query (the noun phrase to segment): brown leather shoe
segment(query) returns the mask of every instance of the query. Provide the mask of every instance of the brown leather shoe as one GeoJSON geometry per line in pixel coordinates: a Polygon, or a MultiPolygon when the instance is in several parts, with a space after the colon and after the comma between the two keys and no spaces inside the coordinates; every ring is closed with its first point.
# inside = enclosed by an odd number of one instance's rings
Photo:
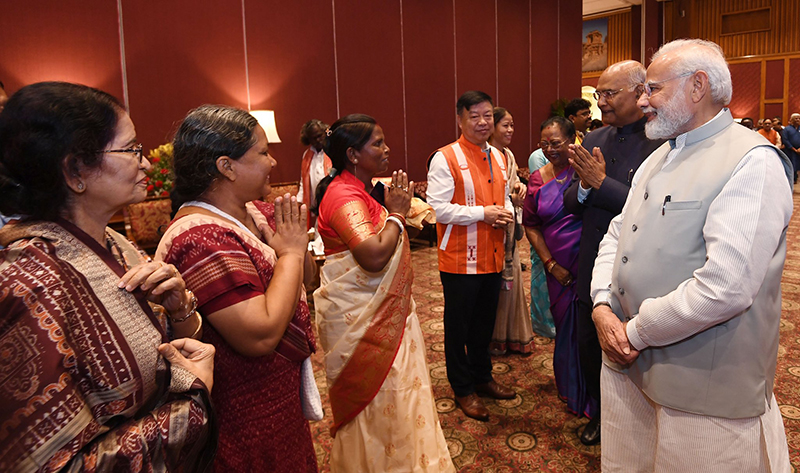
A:
{"type": "Polygon", "coordinates": [[[455,403],[461,408],[465,415],[480,421],[488,421],[489,417],[489,412],[475,393],[469,395],[464,397],[455,396],[455,403]]]}
{"type": "Polygon", "coordinates": [[[476,393],[496,399],[513,399],[516,397],[516,393],[513,389],[501,385],[492,380],[491,382],[475,386],[476,393]]]}

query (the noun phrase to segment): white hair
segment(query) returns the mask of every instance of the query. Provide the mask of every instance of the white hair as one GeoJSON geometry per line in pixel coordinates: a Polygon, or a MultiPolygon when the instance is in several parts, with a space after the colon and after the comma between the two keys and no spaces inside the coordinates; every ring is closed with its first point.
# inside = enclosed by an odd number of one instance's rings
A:
{"type": "Polygon", "coordinates": [[[646,70],[644,66],[640,63],[632,61],[632,62],[629,66],[628,64],[627,73],[630,87],[634,87],[638,86],[642,84],[646,81],[646,70]]]}
{"type": "Polygon", "coordinates": [[[653,63],[662,55],[686,48],[678,56],[673,69],[676,75],[689,74],[702,70],[708,75],[712,98],[715,103],[726,105],[730,103],[732,95],[732,84],[730,72],[723,52],[719,45],[713,42],[697,39],[680,39],[668,43],[662,46],[652,57],[653,63]]]}

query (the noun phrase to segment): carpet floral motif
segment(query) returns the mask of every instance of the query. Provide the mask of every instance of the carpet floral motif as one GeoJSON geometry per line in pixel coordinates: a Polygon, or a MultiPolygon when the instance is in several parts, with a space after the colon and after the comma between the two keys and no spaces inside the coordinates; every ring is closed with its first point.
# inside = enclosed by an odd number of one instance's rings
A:
{"type": "MultiPolygon", "coordinates": [[[[466,417],[455,405],[452,391],[447,381],[443,348],[443,296],[437,268],[436,249],[426,245],[413,246],[414,285],[412,290],[425,339],[428,365],[440,420],[454,464],[460,472],[512,473],[517,472],[600,472],[600,446],[587,447],[581,444],[575,433],[589,420],[571,415],[558,397],[553,378],[553,341],[536,336],[533,352],[526,356],[510,355],[493,358],[493,375],[499,383],[514,387],[517,397],[511,400],[492,400],[483,398],[491,416],[489,422],[479,422],[466,417]]],[[[800,319],[800,216],[794,215],[787,234],[787,258],[782,281],[783,310],[780,331],[780,343],[774,391],[783,417],[793,471],[800,467],[800,333],[797,329],[800,319]]],[[[312,359],[326,415],[322,421],[310,423],[321,473],[329,472],[329,454],[332,443],[329,431],[332,420],[325,381],[322,353],[319,349],[312,359]]],[[[528,245],[522,243],[520,259],[528,262],[528,245]]],[[[528,295],[530,274],[528,270],[523,283],[528,295]]],[[[800,209],[800,193],[795,193],[795,209],[800,209]]]]}

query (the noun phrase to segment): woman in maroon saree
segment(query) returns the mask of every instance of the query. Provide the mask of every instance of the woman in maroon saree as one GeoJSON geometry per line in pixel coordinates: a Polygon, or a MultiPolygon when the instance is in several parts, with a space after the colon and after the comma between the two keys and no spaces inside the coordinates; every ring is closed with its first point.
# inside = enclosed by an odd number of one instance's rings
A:
{"type": "Polygon", "coordinates": [[[306,208],[287,196],[275,200],[275,208],[257,200],[269,193],[269,175],[276,162],[269,154],[266,135],[255,119],[246,111],[230,107],[206,105],[189,112],[174,138],[174,167],[176,182],[171,196],[176,215],[159,244],[156,257],[177,266],[185,277],[187,286],[195,292],[201,312],[208,323],[203,333],[203,339],[217,348],[215,371],[216,387],[213,396],[219,419],[219,447],[214,466],[219,472],[317,472],[317,464],[309,427],[301,406],[301,367],[314,350],[315,343],[303,283],[304,275],[311,276],[311,260],[307,257],[306,208]]]}
{"type": "Polygon", "coordinates": [[[575,131],[573,123],[562,117],[553,117],[543,123],[540,145],[550,162],[530,175],[523,211],[523,222],[529,240],[543,262],[547,275],[547,281],[552,313],[555,323],[556,331],[553,366],[559,397],[566,402],[569,410],[579,415],[593,415],[597,406],[589,406],[579,363],[576,322],[577,306],[575,276],[577,272],[579,243],[582,223],[581,218],[565,211],[563,204],[563,192],[569,186],[574,172],[568,161],[569,151],[567,146],[575,141],[575,131]]]}
{"type": "Polygon", "coordinates": [[[210,464],[215,448],[214,424],[208,396],[213,384],[213,347],[188,338],[168,342],[168,335],[197,334],[201,329],[192,296],[173,266],[149,261],[121,235],[106,227],[111,216],[126,205],[144,200],[146,193],[145,170],[150,166],[136,142],[134,125],[120,104],[111,96],[90,87],[64,83],[39,83],[25,87],[12,96],[0,117],[0,212],[26,216],[0,230],[0,293],[0,471],[204,471],[210,464]]]}

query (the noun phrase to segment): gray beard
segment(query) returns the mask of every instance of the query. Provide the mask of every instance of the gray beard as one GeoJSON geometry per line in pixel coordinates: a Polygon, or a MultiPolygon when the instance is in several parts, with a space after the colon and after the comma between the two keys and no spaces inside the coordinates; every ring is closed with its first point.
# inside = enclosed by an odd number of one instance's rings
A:
{"type": "Polygon", "coordinates": [[[667,102],[658,109],[655,119],[647,122],[645,126],[645,131],[647,138],[652,140],[659,139],[671,139],[676,137],[680,134],[680,130],[691,120],[692,116],[691,112],[683,108],[679,104],[684,102],[685,94],[683,91],[675,95],[667,102]]]}

